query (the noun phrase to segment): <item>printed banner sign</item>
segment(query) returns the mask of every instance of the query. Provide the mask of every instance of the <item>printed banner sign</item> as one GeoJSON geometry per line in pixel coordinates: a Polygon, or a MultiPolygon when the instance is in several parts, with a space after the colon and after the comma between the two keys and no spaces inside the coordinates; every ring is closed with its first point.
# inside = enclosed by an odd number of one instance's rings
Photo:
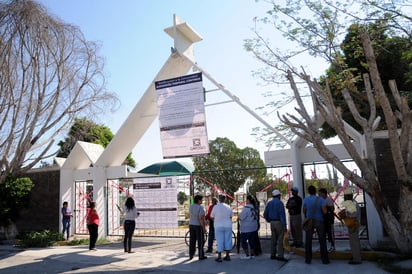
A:
{"type": "Polygon", "coordinates": [[[157,98],[157,102],[159,110],[159,119],[161,140],[162,144],[163,158],[191,157],[191,156],[209,153],[209,149],[206,125],[204,102],[204,96],[202,80],[202,73],[188,75],[155,82],[157,98]]]}
{"type": "Polygon", "coordinates": [[[178,228],[177,193],[177,179],[174,175],[173,177],[161,177],[139,178],[133,178],[133,194],[135,201],[135,205],[140,213],[136,223],[136,228],[148,228],[152,229],[159,228],[178,228]]]}

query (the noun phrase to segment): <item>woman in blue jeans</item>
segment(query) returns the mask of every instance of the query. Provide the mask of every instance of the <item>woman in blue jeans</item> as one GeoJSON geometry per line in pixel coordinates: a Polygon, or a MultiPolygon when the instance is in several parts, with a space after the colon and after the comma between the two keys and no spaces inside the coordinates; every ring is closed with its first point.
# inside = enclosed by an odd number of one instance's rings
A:
{"type": "Polygon", "coordinates": [[[66,239],[68,240],[70,236],[70,225],[71,217],[73,216],[71,211],[69,207],[68,208],[68,203],[66,200],[64,203],[63,201],[63,206],[61,210],[62,216],[62,232],[63,236],[64,236],[66,232],[66,239]]]}
{"type": "Polygon", "coordinates": [[[320,251],[321,259],[323,264],[330,264],[329,260],[326,245],[326,237],[324,227],[323,215],[327,213],[326,204],[325,200],[322,197],[316,196],[316,188],[312,185],[308,187],[309,196],[307,196],[303,201],[303,212],[306,218],[313,218],[313,227],[309,230],[305,232],[305,264],[311,264],[312,256],[312,241],[314,230],[316,229],[318,236],[319,243],[320,247],[320,251]]]}
{"type": "Polygon", "coordinates": [[[124,252],[127,253],[134,253],[131,251],[132,239],[136,225],[135,219],[136,219],[140,214],[135,206],[135,203],[133,198],[132,197],[128,197],[125,203],[123,210],[119,207],[118,208],[124,215],[125,213],[124,229],[124,233],[125,233],[123,242],[124,246],[124,252]]]}
{"type": "Polygon", "coordinates": [[[254,202],[254,198],[249,194],[246,199],[246,204],[239,216],[240,224],[240,229],[241,235],[240,233],[242,247],[246,255],[239,257],[242,259],[247,259],[254,258],[254,251],[256,247],[256,242],[255,242],[258,226],[258,214],[259,214],[255,208],[254,202]],[[249,249],[250,246],[250,251],[249,249]]]}

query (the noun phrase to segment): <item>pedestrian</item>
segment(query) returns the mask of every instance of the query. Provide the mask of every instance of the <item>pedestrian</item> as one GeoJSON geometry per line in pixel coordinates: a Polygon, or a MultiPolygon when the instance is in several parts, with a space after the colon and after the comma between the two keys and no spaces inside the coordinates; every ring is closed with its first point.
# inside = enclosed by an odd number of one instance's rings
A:
{"type": "Polygon", "coordinates": [[[68,203],[66,200],[64,203],[63,201],[63,205],[61,209],[62,217],[62,233],[64,238],[65,232],[66,234],[66,240],[69,240],[70,234],[71,219],[73,215],[69,207],[68,208],[68,203]]]}
{"type": "Polygon", "coordinates": [[[218,200],[215,196],[214,198],[213,196],[211,204],[208,207],[205,218],[208,222],[209,224],[208,243],[208,247],[206,251],[206,253],[212,253],[213,251],[213,244],[215,237],[214,221],[213,220],[210,216],[213,208],[218,202],[218,200]]]}
{"type": "Polygon", "coordinates": [[[353,193],[351,189],[347,188],[344,192],[344,200],[343,204],[344,210],[346,216],[344,220],[346,226],[348,227],[349,239],[352,255],[352,259],[347,263],[352,264],[362,264],[360,245],[359,232],[360,209],[358,203],[353,198],[353,193]]]}
{"type": "Polygon", "coordinates": [[[288,209],[289,217],[289,221],[290,229],[293,240],[292,244],[290,246],[298,247],[298,248],[303,246],[302,220],[302,198],[298,195],[299,189],[295,185],[291,190],[292,196],[288,200],[286,204],[286,208],[288,209]]]}
{"type": "Polygon", "coordinates": [[[314,230],[316,230],[318,237],[320,247],[320,251],[321,259],[323,264],[328,264],[330,263],[326,246],[326,241],[324,225],[323,216],[326,212],[326,202],[322,197],[316,196],[316,188],[311,185],[308,189],[309,196],[305,197],[303,201],[303,211],[305,218],[311,218],[313,225],[311,229],[305,231],[305,264],[311,264],[312,256],[312,241],[314,230]]]}
{"type": "Polygon", "coordinates": [[[335,251],[335,247],[334,228],[334,204],[333,200],[329,196],[326,188],[320,188],[319,191],[319,196],[325,199],[327,212],[324,216],[323,215],[324,219],[325,232],[327,240],[330,244],[331,245],[328,251],[331,252],[335,251]]]}
{"type": "Polygon", "coordinates": [[[218,262],[222,262],[222,256],[221,255],[224,250],[225,252],[225,256],[223,260],[227,261],[231,260],[230,256],[230,252],[232,248],[232,222],[233,212],[231,208],[225,203],[226,196],[221,194],[218,199],[219,199],[219,203],[213,207],[212,211],[211,216],[214,220],[215,233],[217,244],[217,250],[218,256],[215,260],[218,262]]]}
{"type": "Polygon", "coordinates": [[[256,247],[256,243],[255,243],[258,226],[258,213],[255,208],[254,199],[251,195],[248,195],[246,199],[246,203],[239,216],[240,224],[240,239],[242,247],[245,253],[243,256],[240,256],[240,259],[250,259],[255,257],[254,251],[256,247]]]}
{"type": "Polygon", "coordinates": [[[124,252],[127,253],[135,253],[131,251],[132,242],[132,238],[135,230],[136,225],[136,221],[134,220],[141,214],[139,213],[137,208],[136,208],[134,199],[132,197],[128,197],[126,200],[125,204],[123,209],[121,208],[117,205],[117,206],[119,210],[122,214],[125,214],[124,227],[124,240],[123,238],[124,252]]]}
{"type": "Polygon", "coordinates": [[[274,259],[287,262],[288,261],[284,256],[284,251],[283,242],[284,234],[287,230],[286,218],[284,205],[280,198],[281,194],[279,190],[277,189],[272,191],[272,199],[267,204],[264,211],[264,217],[266,221],[270,223],[271,231],[271,259],[274,259]]]}
{"type": "Polygon", "coordinates": [[[88,210],[87,217],[87,226],[89,233],[89,250],[95,251],[97,250],[95,247],[98,236],[98,228],[100,221],[100,219],[98,213],[96,209],[96,204],[95,202],[91,202],[88,210]]]}
{"type": "Polygon", "coordinates": [[[204,254],[205,232],[206,234],[205,223],[205,211],[201,205],[203,200],[203,195],[196,195],[194,198],[194,203],[190,206],[189,211],[190,218],[189,219],[189,229],[190,233],[189,250],[189,260],[193,259],[196,249],[196,242],[198,247],[198,254],[199,260],[203,260],[208,258],[204,254]]]}
{"type": "Polygon", "coordinates": [[[263,251],[262,250],[262,249],[259,236],[260,224],[260,205],[258,200],[255,196],[251,195],[250,195],[253,199],[252,203],[254,206],[257,213],[257,222],[258,226],[256,232],[255,234],[254,232],[255,238],[255,242],[254,255],[257,256],[261,255],[263,251]]]}

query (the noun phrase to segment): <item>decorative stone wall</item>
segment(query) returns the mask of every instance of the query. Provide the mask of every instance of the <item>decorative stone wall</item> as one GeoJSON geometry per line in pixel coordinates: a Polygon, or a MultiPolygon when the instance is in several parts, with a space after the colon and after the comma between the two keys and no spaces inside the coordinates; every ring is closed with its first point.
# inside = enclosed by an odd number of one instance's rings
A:
{"type": "Polygon", "coordinates": [[[58,167],[48,167],[29,171],[26,175],[31,178],[35,186],[32,191],[28,208],[20,212],[20,216],[16,224],[17,229],[20,233],[26,231],[41,231],[47,229],[56,233],[59,229],[60,213],[61,204],[59,206],[60,171],[58,167]]]}

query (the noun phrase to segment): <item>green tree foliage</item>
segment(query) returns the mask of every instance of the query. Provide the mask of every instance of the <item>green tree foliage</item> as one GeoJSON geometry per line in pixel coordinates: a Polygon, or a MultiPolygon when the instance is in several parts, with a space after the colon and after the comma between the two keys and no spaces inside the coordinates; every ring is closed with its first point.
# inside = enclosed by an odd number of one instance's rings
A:
{"type": "Polygon", "coordinates": [[[18,218],[20,210],[28,206],[31,191],[34,186],[30,178],[25,177],[21,178],[14,178],[10,176],[6,178],[4,183],[0,185],[0,225],[7,226],[9,221],[14,221],[18,218]]]}
{"type": "MultiPolygon", "coordinates": [[[[364,26],[360,24],[353,24],[349,27],[346,35],[340,46],[343,51],[333,61],[326,73],[326,76],[321,76],[321,84],[325,85],[324,81],[327,79],[334,99],[334,104],[340,107],[342,111],[343,119],[359,131],[363,130],[354,120],[346,103],[342,95],[341,90],[345,87],[350,87],[351,95],[358,110],[364,116],[369,114],[369,107],[362,76],[365,73],[369,73],[369,71],[360,40],[360,33],[365,27],[370,34],[374,48],[381,80],[386,91],[386,95],[394,108],[396,105],[388,85],[390,80],[395,80],[402,95],[408,97],[411,105],[412,91],[412,42],[411,38],[398,36],[391,36],[391,30],[384,19],[364,26]]],[[[328,138],[337,135],[326,122],[322,127],[321,133],[323,137],[328,138]]],[[[383,119],[378,129],[386,129],[386,124],[383,119]]],[[[377,110],[380,117],[384,117],[378,101],[378,108],[377,110]]]]}
{"type": "Polygon", "coordinates": [[[257,192],[262,192],[262,190],[270,185],[272,185],[264,191],[266,192],[268,198],[272,197],[272,192],[274,189],[278,189],[282,194],[282,195],[286,195],[288,191],[288,182],[282,179],[275,178],[275,179],[270,178],[270,176],[266,176],[266,178],[260,181],[254,182],[249,188],[248,192],[254,195],[255,197],[257,192]]]}
{"type": "Polygon", "coordinates": [[[187,202],[187,198],[188,198],[186,194],[187,193],[185,193],[181,191],[179,191],[177,195],[177,200],[181,206],[182,205],[183,205],[186,200],[187,202]]]}
{"type": "MultiPolygon", "coordinates": [[[[108,145],[114,136],[114,135],[109,128],[103,125],[99,125],[94,122],[89,120],[85,118],[75,118],[74,123],[71,128],[67,136],[64,141],[61,141],[57,144],[60,148],[58,152],[57,157],[67,158],[77,141],[81,141],[88,142],[102,145],[104,148],[108,145]]],[[[130,152],[124,163],[135,168],[136,164],[130,152]]]]}
{"type": "Polygon", "coordinates": [[[334,186],[334,184],[327,179],[306,179],[305,182],[305,186],[306,188],[312,185],[318,190],[321,188],[327,188],[325,189],[329,192],[327,193],[331,193],[338,190],[336,186],[334,186]]]}
{"type": "MultiPolygon", "coordinates": [[[[411,45],[412,33],[410,29],[410,23],[412,19],[408,13],[411,6],[411,1],[398,0],[394,1],[385,0],[379,1],[368,0],[364,1],[351,0],[339,1],[290,0],[282,1],[273,0],[265,1],[256,1],[268,4],[268,12],[255,20],[255,38],[245,40],[244,47],[263,63],[264,67],[254,73],[267,85],[284,83],[285,73],[289,70],[298,74],[296,68],[300,66],[300,58],[307,59],[313,57],[315,67],[317,60],[321,59],[331,65],[326,76],[332,83],[332,89],[336,91],[334,98],[336,104],[340,106],[345,120],[357,129],[361,129],[353,121],[337,86],[351,84],[353,88],[358,88],[356,92],[352,91],[354,99],[361,113],[368,113],[367,105],[362,87],[358,86],[363,84],[361,73],[367,71],[367,67],[359,37],[359,28],[367,26],[373,38],[372,42],[377,51],[379,69],[381,73],[382,83],[387,87],[388,80],[395,79],[402,94],[410,97],[412,73],[411,63],[412,59],[411,45]],[[272,26],[275,31],[284,37],[289,46],[283,49],[279,48],[279,39],[273,45],[268,37],[264,37],[260,24],[272,26]]],[[[277,86],[273,95],[269,92],[265,93],[265,97],[274,96],[274,100],[263,107],[266,113],[272,113],[277,111],[286,104],[296,105],[295,97],[289,92],[280,90],[277,86]]],[[[263,129],[257,129],[256,134],[267,143],[272,144],[276,139],[263,129]]],[[[325,124],[321,131],[322,137],[329,138],[337,134],[325,124]]],[[[379,125],[385,129],[385,120],[379,125]]],[[[309,96],[307,92],[302,94],[302,98],[309,96]]],[[[308,72],[312,69],[304,67],[308,72]]]]}
{"type": "MultiPolygon", "coordinates": [[[[202,156],[197,156],[193,158],[194,167],[195,167],[194,175],[205,179],[209,182],[215,185],[227,193],[232,196],[248,179],[254,184],[264,180],[266,173],[266,169],[263,161],[260,157],[259,152],[255,149],[247,147],[243,149],[238,148],[235,143],[227,138],[217,138],[209,142],[210,154],[202,156]]],[[[201,180],[197,179],[196,180],[198,186],[197,190],[200,191],[210,187],[201,180]]]]}

